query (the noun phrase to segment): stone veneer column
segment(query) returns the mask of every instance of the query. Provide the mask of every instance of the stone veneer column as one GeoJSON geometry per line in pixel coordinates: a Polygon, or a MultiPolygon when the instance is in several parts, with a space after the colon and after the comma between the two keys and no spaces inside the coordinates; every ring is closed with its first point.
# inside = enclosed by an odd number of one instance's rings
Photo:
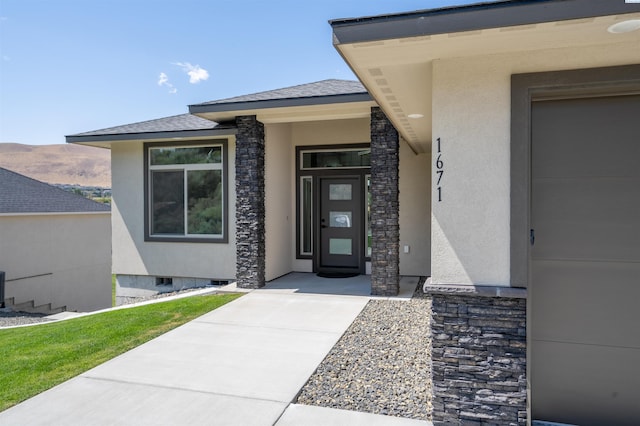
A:
{"type": "Polygon", "coordinates": [[[398,200],[399,186],[399,140],[398,133],[381,109],[374,106],[371,110],[371,221],[372,238],[371,277],[372,294],[388,296],[397,295],[399,291],[399,204],[398,200]]]}
{"type": "Polygon", "coordinates": [[[424,292],[432,297],[432,314],[431,318],[432,338],[433,414],[434,424],[475,425],[487,424],[498,425],[525,425],[527,418],[526,348],[526,290],[515,288],[470,286],[436,285],[427,283],[424,287],[424,292]]]}
{"type": "Polygon", "coordinates": [[[257,288],[265,286],[265,210],[264,159],[265,155],[264,126],[257,120],[256,116],[240,116],[235,118],[237,127],[235,168],[236,192],[236,251],[237,255],[236,278],[238,287],[245,288],[257,288]]]}

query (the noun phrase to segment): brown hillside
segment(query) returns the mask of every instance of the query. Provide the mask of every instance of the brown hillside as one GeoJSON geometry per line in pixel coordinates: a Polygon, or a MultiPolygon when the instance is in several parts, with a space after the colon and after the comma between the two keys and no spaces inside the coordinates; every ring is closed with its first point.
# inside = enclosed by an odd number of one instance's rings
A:
{"type": "Polygon", "coordinates": [[[52,145],[27,145],[11,143],[0,143],[0,166],[35,179],[52,184],[64,184],[88,186],[111,187],[110,150],[77,145],[64,144],[52,145]]]}

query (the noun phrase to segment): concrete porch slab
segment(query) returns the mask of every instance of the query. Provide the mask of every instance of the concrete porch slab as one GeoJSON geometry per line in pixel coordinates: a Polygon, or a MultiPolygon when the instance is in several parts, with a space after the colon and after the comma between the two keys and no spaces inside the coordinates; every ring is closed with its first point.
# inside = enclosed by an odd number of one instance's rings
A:
{"type": "Polygon", "coordinates": [[[243,297],[217,310],[211,312],[197,319],[198,322],[241,325],[251,327],[268,328],[335,333],[342,333],[351,323],[366,304],[368,299],[342,296],[324,295],[320,298],[316,295],[309,293],[295,294],[256,290],[248,296],[243,297]]]}
{"type": "Polygon", "coordinates": [[[391,297],[386,297],[371,296],[371,279],[370,275],[360,275],[355,277],[345,278],[327,278],[319,277],[313,273],[293,272],[266,283],[266,286],[258,290],[263,292],[282,293],[293,293],[326,294],[341,295],[364,296],[373,298],[394,299],[409,299],[412,297],[420,278],[413,276],[405,276],[401,277],[399,285],[399,295],[391,297]]]}

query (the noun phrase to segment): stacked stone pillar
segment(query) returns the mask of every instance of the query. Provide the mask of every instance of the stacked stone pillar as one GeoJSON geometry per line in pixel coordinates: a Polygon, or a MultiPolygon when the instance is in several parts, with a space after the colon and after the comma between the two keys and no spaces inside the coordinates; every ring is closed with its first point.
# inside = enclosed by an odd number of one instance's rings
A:
{"type": "Polygon", "coordinates": [[[433,415],[434,424],[469,425],[525,425],[527,421],[526,346],[526,289],[464,285],[440,285],[426,284],[423,289],[432,299],[431,329],[432,333],[433,415]]]}
{"type": "Polygon", "coordinates": [[[265,160],[264,125],[257,120],[256,116],[238,116],[236,120],[237,129],[235,166],[236,198],[236,250],[237,256],[236,277],[238,288],[257,288],[265,286],[265,160]]]}
{"type": "Polygon", "coordinates": [[[371,111],[371,219],[372,241],[371,270],[372,295],[392,296],[398,294],[399,290],[399,203],[398,199],[399,189],[399,139],[397,131],[379,107],[373,107],[371,111]]]}

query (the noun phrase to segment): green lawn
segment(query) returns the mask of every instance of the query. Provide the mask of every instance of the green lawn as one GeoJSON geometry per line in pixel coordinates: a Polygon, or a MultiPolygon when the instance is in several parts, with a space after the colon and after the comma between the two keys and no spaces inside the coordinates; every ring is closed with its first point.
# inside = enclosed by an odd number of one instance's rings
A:
{"type": "Polygon", "coordinates": [[[114,274],[113,273],[111,282],[112,286],[112,307],[116,306],[116,275],[114,274]]]}
{"type": "Polygon", "coordinates": [[[69,379],[191,320],[238,298],[239,294],[197,296],[109,312],[53,323],[27,327],[0,330],[0,412],[20,402],[69,379]]]}

